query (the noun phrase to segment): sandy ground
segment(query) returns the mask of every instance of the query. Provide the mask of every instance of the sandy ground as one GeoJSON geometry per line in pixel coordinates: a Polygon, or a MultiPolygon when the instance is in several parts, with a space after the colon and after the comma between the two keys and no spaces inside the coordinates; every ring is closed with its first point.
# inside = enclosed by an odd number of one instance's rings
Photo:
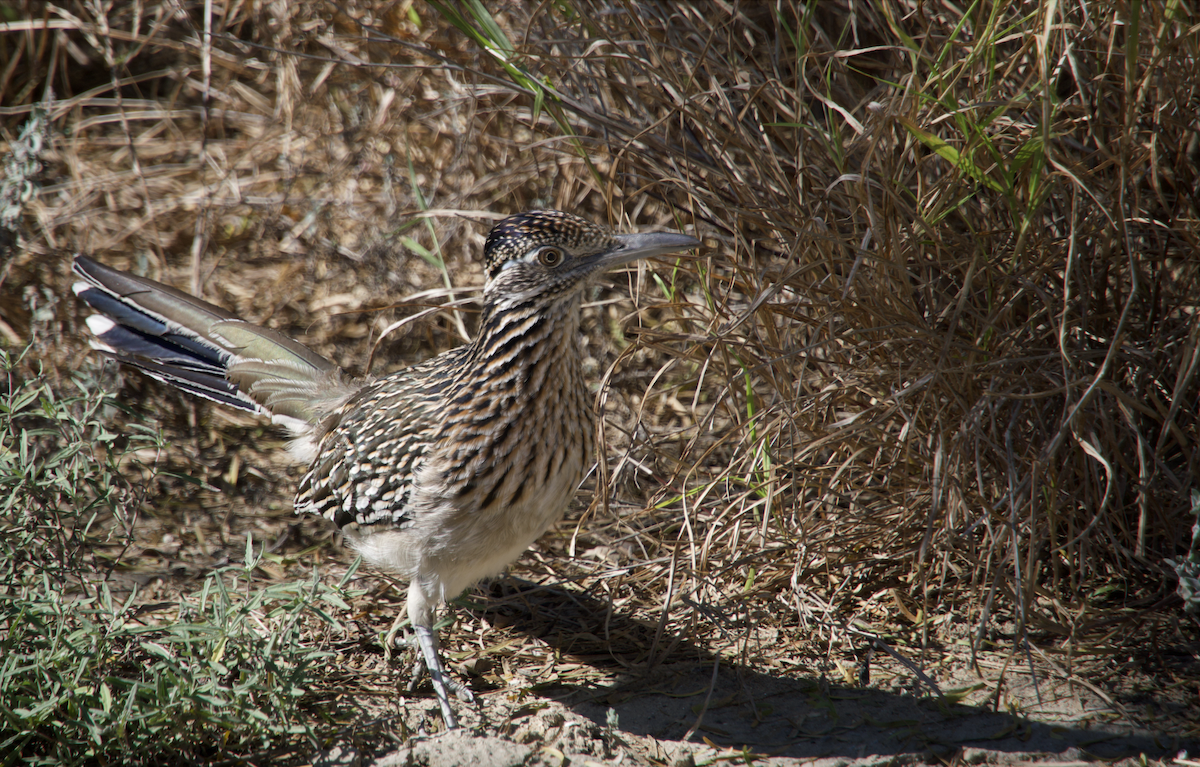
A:
{"type": "MultiPolygon", "coordinates": [[[[1042,675],[1036,681],[1028,674],[1008,669],[1000,686],[975,680],[977,688],[957,704],[924,692],[906,693],[775,678],[743,668],[662,668],[632,691],[617,684],[607,690],[567,695],[562,701],[530,700],[514,703],[502,692],[485,696],[479,708],[460,707],[464,730],[413,738],[395,753],[371,763],[350,749],[335,749],[314,761],[319,764],[427,765],[434,767],[469,765],[663,764],[682,767],[720,762],[788,765],[947,764],[1018,764],[1032,762],[1074,763],[1115,760],[1174,759],[1200,754],[1200,740],[1134,723],[1122,707],[1086,685],[1042,675]]],[[[434,702],[421,698],[412,713],[436,718],[434,702]]],[[[966,682],[965,677],[935,680],[946,687],[966,682]]]]}
{"type": "Polygon", "coordinates": [[[1111,674],[1093,660],[1068,673],[1061,660],[1035,649],[984,653],[972,660],[968,649],[955,646],[929,652],[920,660],[879,650],[873,656],[865,684],[863,667],[840,669],[843,679],[822,679],[817,671],[767,672],[701,653],[689,645],[647,673],[632,674],[598,668],[577,686],[556,681],[542,686],[528,682],[533,669],[518,668],[510,688],[490,688],[482,678],[473,679],[477,704],[456,703],[463,729],[445,733],[427,684],[419,695],[398,697],[399,719],[410,736],[397,751],[379,759],[378,745],[365,738],[360,750],[344,746],[317,756],[314,764],[449,767],[459,765],[667,765],[677,767],[726,763],[792,765],[1093,763],[1099,761],[1144,764],[1150,761],[1200,766],[1200,724],[1191,720],[1197,690],[1193,683],[1167,684],[1164,679],[1195,679],[1200,659],[1188,647],[1158,648],[1160,656],[1173,656],[1180,665],[1155,677],[1115,666],[1111,674]]]}

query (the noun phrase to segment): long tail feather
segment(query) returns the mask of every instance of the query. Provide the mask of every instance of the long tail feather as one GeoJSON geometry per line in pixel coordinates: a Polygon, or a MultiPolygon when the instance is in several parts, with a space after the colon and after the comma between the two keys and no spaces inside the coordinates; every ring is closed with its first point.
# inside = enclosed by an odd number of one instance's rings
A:
{"type": "Polygon", "coordinates": [[[85,256],[76,256],[73,269],[82,279],[72,286],[76,295],[99,313],[87,319],[94,346],[115,359],[141,369],[154,378],[201,397],[239,409],[267,414],[301,434],[332,408],[349,398],[359,388],[357,382],[348,382],[334,363],[279,332],[247,323],[226,310],[166,285],[111,268],[85,256]]]}

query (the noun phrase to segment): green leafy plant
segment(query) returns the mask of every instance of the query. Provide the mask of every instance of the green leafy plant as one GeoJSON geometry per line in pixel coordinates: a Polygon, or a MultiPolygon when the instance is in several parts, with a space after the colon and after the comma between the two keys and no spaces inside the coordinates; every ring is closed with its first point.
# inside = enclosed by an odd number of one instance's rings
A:
{"type": "Polygon", "coordinates": [[[201,760],[245,754],[267,748],[278,754],[283,743],[311,754],[322,719],[305,715],[305,700],[332,653],[301,641],[312,619],[339,630],[335,612],[347,609],[345,587],[355,568],[335,587],[323,583],[315,571],[307,581],[260,585],[253,577],[265,557],[247,536],[244,561],[209,573],[198,592],[182,595],[176,603],[144,604],[136,587],[121,593],[107,578],[118,563],[92,554],[113,536],[123,535],[141,498],[119,472],[121,462],[162,447],[158,433],[132,423],[126,437],[109,431],[102,416],[116,404],[85,378],[73,382],[79,393],[61,397],[43,379],[17,380],[18,359],[0,351],[8,383],[0,407],[0,673],[0,764],[154,763],[164,758],[201,760]]]}

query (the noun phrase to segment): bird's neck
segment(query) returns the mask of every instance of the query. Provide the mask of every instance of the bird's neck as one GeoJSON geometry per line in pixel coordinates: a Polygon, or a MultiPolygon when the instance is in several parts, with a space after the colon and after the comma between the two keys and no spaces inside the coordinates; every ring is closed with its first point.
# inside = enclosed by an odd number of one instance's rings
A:
{"type": "Polygon", "coordinates": [[[565,299],[547,303],[530,302],[513,305],[490,305],[485,308],[478,333],[469,356],[472,366],[487,366],[496,375],[510,376],[523,370],[529,372],[534,368],[566,369],[580,367],[577,336],[580,324],[580,296],[576,295],[565,299]]]}

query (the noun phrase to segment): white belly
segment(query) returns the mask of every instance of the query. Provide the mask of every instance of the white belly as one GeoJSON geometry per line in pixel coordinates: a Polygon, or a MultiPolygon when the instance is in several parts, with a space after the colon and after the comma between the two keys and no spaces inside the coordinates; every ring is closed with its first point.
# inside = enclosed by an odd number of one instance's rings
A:
{"type": "Polygon", "coordinates": [[[429,598],[440,601],[452,598],[478,580],[500,573],[563,515],[583,475],[583,453],[565,461],[560,471],[553,474],[539,491],[508,505],[480,511],[470,496],[454,506],[447,504],[421,510],[409,527],[348,536],[348,542],[367,562],[419,583],[429,598]]]}

